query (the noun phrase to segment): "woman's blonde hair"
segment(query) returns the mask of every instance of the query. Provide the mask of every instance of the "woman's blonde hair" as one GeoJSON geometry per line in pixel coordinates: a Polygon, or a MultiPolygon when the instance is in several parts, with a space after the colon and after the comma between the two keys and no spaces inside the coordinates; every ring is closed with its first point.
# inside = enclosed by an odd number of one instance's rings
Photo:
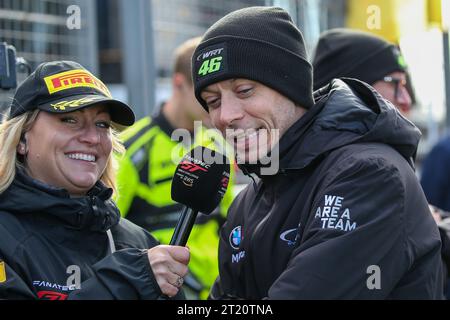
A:
{"type": "MultiPolygon", "coordinates": [[[[20,159],[20,154],[18,157],[17,148],[22,136],[31,128],[35,121],[40,110],[30,111],[11,119],[5,118],[0,125],[0,194],[4,192],[10,185],[14,181],[17,166],[23,168],[24,164],[20,159]]],[[[126,151],[119,139],[117,131],[111,127],[112,151],[107,162],[106,167],[100,179],[105,185],[111,188],[116,192],[117,190],[115,177],[118,164],[118,158],[126,151]],[[118,157],[114,156],[115,153],[118,157]]]]}

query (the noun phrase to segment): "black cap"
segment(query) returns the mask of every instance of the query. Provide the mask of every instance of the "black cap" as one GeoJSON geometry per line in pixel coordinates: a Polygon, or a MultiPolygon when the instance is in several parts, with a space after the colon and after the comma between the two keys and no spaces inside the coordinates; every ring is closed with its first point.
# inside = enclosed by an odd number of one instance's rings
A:
{"type": "Polygon", "coordinates": [[[135,116],[131,108],[123,102],[113,99],[108,89],[104,83],[93,75],[78,63],[71,61],[54,61],[40,64],[32,74],[26,78],[16,91],[11,105],[9,118],[13,118],[32,110],[38,109],[52,113],[66,113],[71,112],[100,103],[108,106],[112,121],[124,126],[128,126],[133,124],[135,120],[135,116]]]}
{"type": "Polygon", "coordinates": [[[314,78],[314,91],[326,85],[334,78],[347,77],[359,79],[371,85],[377,81],[381,80],[386,75],[396,71],[406,72],[406,65],[402,56],[398,48],[394,45],[375,35],[365,32],[341,28],[343,29],[332,29],[325,32],[320,36],[315,52],[313,60],[314,78]]]}
{"type": "Polygon", "coordinates": [[[257,81],[277,91],[304,108],[310,108],[314,103],[312,95],[312,69],[307,57],[303,37],[300,31],[295,25],[287,12],[281,8],[275,7],[248,7],[230,13],[212,25],[206,32],[192,57],[193,79],[196,98],[207,111],[207,107],[200,94],[204,88],[214,83],[233,78],[244,78],[257,81]]]}

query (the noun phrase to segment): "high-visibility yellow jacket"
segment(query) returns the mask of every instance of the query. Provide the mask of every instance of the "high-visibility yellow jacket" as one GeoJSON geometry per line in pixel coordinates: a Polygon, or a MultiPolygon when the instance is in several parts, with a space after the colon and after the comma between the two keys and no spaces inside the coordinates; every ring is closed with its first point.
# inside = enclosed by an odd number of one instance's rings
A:
{"type": "MultiPolygon", "coordinates": [[[[161,112],[156,118],[145,117],[123,132],[121,137],[127,149],[126,154],[120,159],[117,178],[118,192],[116,200],[122,216],[148,230],[163,244],[169,243],[183,206],[171,200],[171,181],[179,161],[188,150],[183,144],[171,140],[171,136],[174,130],[161,112]]],[[[185,285],[188,289],[187,297],[206,298],[212,285],[218,274],[218,263],[217,259],[219,227],[225,219],[227,210],[232,201],[233,173],[232,168],[228,189],[218,209],[210,215],[199,214],[191,233],[187,244],[190,248],[191,258],[189,265],[191,277],[185,279],[185,285]]],[[[200,134],[195,135],[191,148],[200,145],[221,151],[221,143],[225,143],[220,133],[201,127],[200,134]]]]}

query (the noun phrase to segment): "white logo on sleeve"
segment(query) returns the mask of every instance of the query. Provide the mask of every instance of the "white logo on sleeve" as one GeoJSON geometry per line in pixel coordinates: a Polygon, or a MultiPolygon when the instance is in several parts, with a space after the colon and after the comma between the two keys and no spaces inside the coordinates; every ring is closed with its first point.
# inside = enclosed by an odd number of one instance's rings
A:
{"type": "Polygon", "coordinates": [[[292,246],[296,245],[299,238],[299,234],[298,231],[299,227],[291,229],[285,231],[281,233],[279,237],[282,241],[286,242],[288,246],[292,246]]]}
{"type": "Polygon", "coordinates": [[[318,207],[315,214],[315,219],[320,219],[322,229],[334,229],[344,231],[346,232],[354,230],[357,226],[356,222],[352,222],[350,209],[343,207],[344,197],[337,196],[333,195],[325,195],[324,200],[324,204],[322,207],[318,207]]]}

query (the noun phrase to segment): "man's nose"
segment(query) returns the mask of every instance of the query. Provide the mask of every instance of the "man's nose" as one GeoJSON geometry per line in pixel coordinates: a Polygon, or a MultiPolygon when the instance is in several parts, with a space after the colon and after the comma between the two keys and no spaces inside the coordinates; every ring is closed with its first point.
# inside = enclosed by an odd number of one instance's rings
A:
{"type": "Polygon", "coordinates": [[[400,86],[399,91],[396,98],[396,103],[402,112],[409,112],[411,108],[412,102],[411,96],[410,95],[408,91],[405,86],[400,86]]]}
{"type": "Polygon", "coordinates": [[[235,98],[231,97],[222,97],[220,112],[219,120],[222,128],[232,128],[236,120],[243,118],[244,112],[241,104],[239,100],[235,98]]]}

